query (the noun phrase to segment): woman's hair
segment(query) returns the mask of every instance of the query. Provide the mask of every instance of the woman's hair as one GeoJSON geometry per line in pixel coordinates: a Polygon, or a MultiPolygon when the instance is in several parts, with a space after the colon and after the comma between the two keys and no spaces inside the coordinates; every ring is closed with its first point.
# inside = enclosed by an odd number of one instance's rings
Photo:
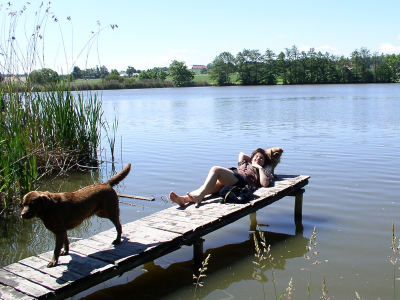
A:
{"type": "Polygon", "coordinates": [[[252,152],[251,158],[250,160],[252,161],[255,155],[258,153],[262,154],[264,158],[264,164],[261,166],[264,167],[269,164],[271,163],[269,158],[266,154],[264,149],[260,148],[257,149],[252,152]]]}

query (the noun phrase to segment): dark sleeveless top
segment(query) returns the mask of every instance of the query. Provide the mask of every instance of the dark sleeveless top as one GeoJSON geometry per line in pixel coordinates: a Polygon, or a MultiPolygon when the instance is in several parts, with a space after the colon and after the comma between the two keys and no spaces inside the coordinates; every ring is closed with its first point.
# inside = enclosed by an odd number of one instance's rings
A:
{"type": "Polygon", "coordinates": [[[260,177],[258,168],[254,167],[250,164],[248,163],[244,160],[243,160],[238,163],[237,173],[243,176],[245,179],[248,185],[255,187],[256,189],[260,187],[261,187],[260,181],[260,177]]]}

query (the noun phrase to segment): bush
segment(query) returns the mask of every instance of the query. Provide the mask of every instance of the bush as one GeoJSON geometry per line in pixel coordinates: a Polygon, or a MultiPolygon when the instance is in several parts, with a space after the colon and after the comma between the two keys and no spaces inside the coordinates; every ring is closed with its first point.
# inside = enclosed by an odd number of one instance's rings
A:
{"type": "Polygon", "coordinates": [[[33,83],[42,85],[59,82],[59,76],[57,72],[53,70],[48,68],[44,68],[39,70],[35,70],[30,73],[28,77],[28,80],[33,83]]]}

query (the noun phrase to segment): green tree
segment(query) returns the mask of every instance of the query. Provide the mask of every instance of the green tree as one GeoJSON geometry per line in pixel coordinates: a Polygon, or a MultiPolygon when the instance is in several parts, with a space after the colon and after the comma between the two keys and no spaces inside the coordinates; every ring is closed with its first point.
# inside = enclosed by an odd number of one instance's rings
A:
{"type": "Polygon", "coordinates": [[[262,83],[264,83],[268,85],[276,84],[277,83],[276,64],[276,55],[272,50],[268,49],[267,49],[264,55],[264,62],[262,76],[262,83]]]}
{"type": "Polygon", "coordinates": [[[128,66],[126,70],[126,75],[127,73],[128,77],[132,77],[135,72],[136,74],[136,71],[134,67],[130,66],[128,66]]]}
{"type": "Polygon", "coordinates": [[[279,75],[282,80],[282,84],[288,84],[288,79],[287,62],[285,58],[285,54],[281,51],[278,55],[276,60],[277,74],[279,75]]]}
{"type": "Polygon", "coordinates": [[[83,78],[83,74],[81,69],[79,67],[75,66],[74,65],[73,72],[72,70],[71,74],[73,77],[73,79],[81,79],[83,78]]]}
{"type": "Polygon", "coordinates": [[[59,76],[57,72],[52,70],[53,69],[46,68],[42,68],[44,69],[36,70],[32,71],[29,75],[28,78],[32,83],[41,84],[55,83],[59,81],[59,76]]]}
{"type": "Polygon", "coordinates": [[[144,71],[140,72],[138,79],[139,78],[141,80],[151,79],[151,73],[150,75],[148,71],[144,71]]]}
{"type": "Polygon", "coordinates": [[[158,79],[162,81],[166,81],[165,80],[167,76],[167,73],[162,69],[161,69],[158,75],[158,79]]]}
{"type": "Polygon", "coordinates": [[[96,78],[103,78],[108,75],[109,75],[109,72],[107,68],[104,65],[99,68],[97,66],[96,78]]]}
{"type": "Polygon", "coordinates": [[[353,51],[350,56],[352,65],[353,81],[354,82],[359,82],[359,74],[360,64],[361,58],[360,53],[357,48],[356,50],[353,51]]]}
{"type": "Polygon", "coordinates": [[[176,60],[173,60],[169,67],[169,74],[172,78],[174,85],[179,87],[185,84],[186,83],[191,82],[194,78],[194,72],[187,69],[187,67],[184,62],[180,62],[176,60]]]}
{"type": "Polygon", "coordinates": [[[260,84],[260,80],[261,78],[260,74],[260,70],[262,66],[263,57],[259,51],[260,50],[254,50],[244,49],[243,51],[238,53],[236,57],[236,61],[238,74],[239,78],[242,82],[243,85],[256,84],[260,84]]]}
{"type": "Polygon", "coordinates": [[[222,52],[216,57],[212,63],[209,73],[211,79],[215,81],[216,81],[219,86],[226,85],[231,83],[230,75],[236,72],[235,59],[235,58],[231,53],[227,52],[222,52]]]}
{"type": "Polygon", "coordinates": [[[110,73],[110,75],[114,75],[119,76],[120,75],[118,71],[116,69],[112,69],[110,73]]]}
{"type": "Polygon", "coordinates": [[[310,48],[310,49],[307,54],[309,62],[309,75],[307,81],[309,83],[314,83],[315,81],[315,73],[314,71],[316,67],[316,57],[317,55],[315,51],[315,48],[310,48]]]}

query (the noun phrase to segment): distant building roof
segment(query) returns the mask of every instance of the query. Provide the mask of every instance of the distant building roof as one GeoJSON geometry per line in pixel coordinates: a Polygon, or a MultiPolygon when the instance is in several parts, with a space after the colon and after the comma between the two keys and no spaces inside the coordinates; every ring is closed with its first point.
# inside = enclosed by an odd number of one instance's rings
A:
{"type": "Polygon", "coordinates": [[[207,67],[203,65],[194,65],[193,64],[192,69],[207,69],[207,67]]]}

